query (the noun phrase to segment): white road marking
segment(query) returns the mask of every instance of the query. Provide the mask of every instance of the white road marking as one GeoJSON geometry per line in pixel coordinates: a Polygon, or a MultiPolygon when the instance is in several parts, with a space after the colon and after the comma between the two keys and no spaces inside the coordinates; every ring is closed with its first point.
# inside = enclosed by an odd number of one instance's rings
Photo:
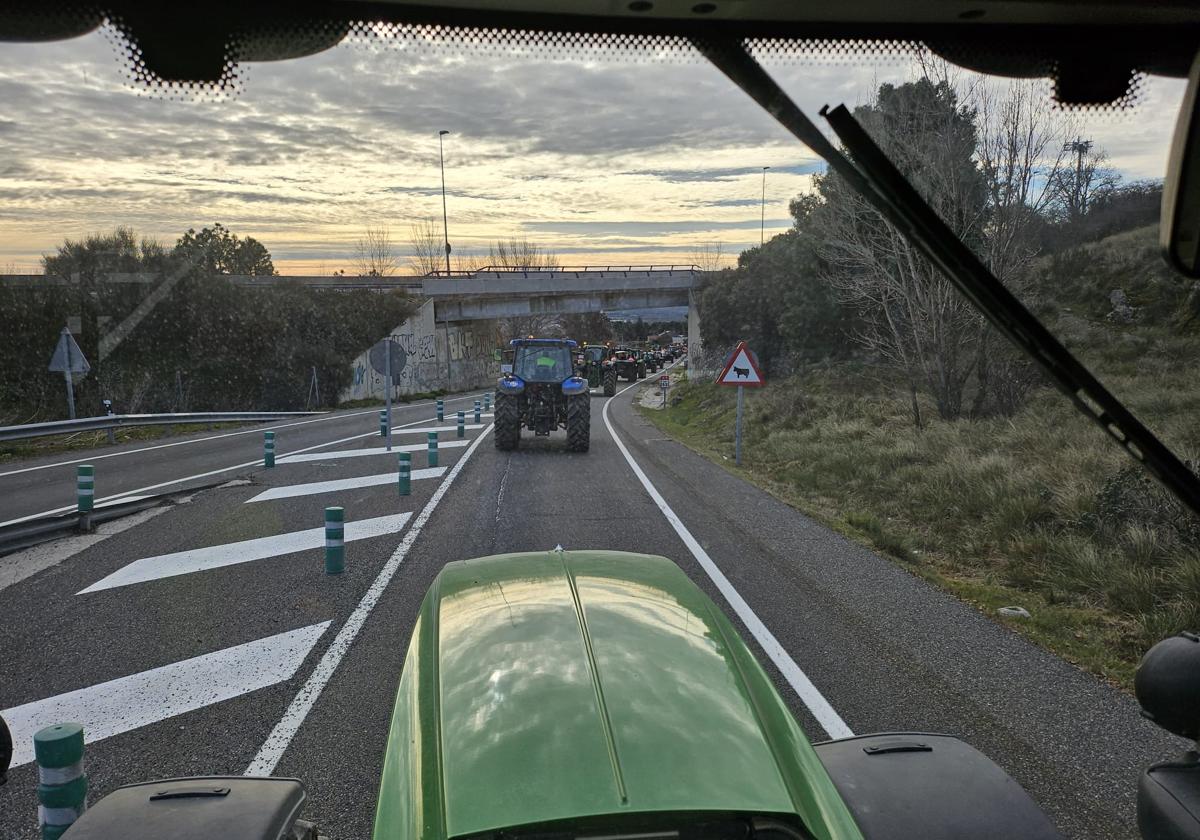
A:
{"type": "Polygon", "coordinates": [[[327,621],[305,627],[8,709],[1,713],[12,731],[14,751],[12,766],[19,766],[34,760],[33,734],[42,727],[68,721],[82,724],[86,742],[94,742],[261,689],[292,677],[331,622],[327,621]]]}
{"type": "MultiPolygon", "coordinates": [[[[323,547],[325,543],[325,530],[323,526],[306,530],[143,558],[129,564],[77,593],[81,595],[118,587],[254,561],[323,547]]],[[[345,543],[400,532],[412,513],[404,513],[361,520],[352,520],[345,523],[345,543]]]]}
{"type": "MultiPolygon", "coordinates": [[[[432,432],[454,432],[457,428],[457,424],[453,425],[433,426],[415,428],[393,427],[392,434],[418,434],[432,432]]],[[[484,424],[464,423],[464,430],[476,430],[484,427],[484,424]]]]}
{"type": "MultiPolygon", "coordinates": [[[[644,488],[692,554],[742,621],[831,739],[852,737],[854,733],[838,714],[751,608],[655,488],[617,434],[609,418],[610,399],[603,408],[602,417],[610,434],[644,488]]],[[[619,391],[613,396],[619,396],[635,386],[648,384],[638,381],[619,391]]]]}
{"type": "MultiPolygon", "coordinates": [[[[192,444],[252,433],[287,428],[309,424],[378,413],[378,409],[364,411],[324,416],[318,418],[277,425],[261,425],[248,429],[205,437],[172,442],[106,454],[95,454],[82,458],[51,463],[0,472],[0,478],[23,473],[63,466],[90,463],[97,460],[118,457],[167,448],[192,444]]],[[[394,405],[393,411],[410,408],[435,405],[434,401],[394,405]]],[[[443,401],[447,403],[476,399],[475,395],[449,398],[443,401]]]]}
{"type": "MultiPolygon", "coordinates": [[[[427,443],[395,446],[390,451],[385,447],[375,447],[352,450],[341,450],[284,456],[277,459],[276,464],[337,460],[346,458],[385,455],[393,454],[399,452],[411,452],[426,451],[427,443]]],[[[469,446],[472,441],[455,439],[447,441],[439,440],[439,450],[469,446]]]]}
{"type": "MultiPolygon", "coordinates": [[[[263,465],[264,460],[260,459],[179,478],[107,496],[97,500],[95,504],[117,500],[123,500],[132,495],[215,475],[238,469],[263,465]]],[[[291,455],[308,452],[328,446],[379,435],[376,430],[320,443],[296,450],[291,455]]],[[[1,527],[47,516],[51,516],[76,510],[76,505],[72,504],[51,510],[28,515],[0,523],[1,527]]],[[[404,427],[416,425],[428,421],[418,420],[404,425],[404,427]]],[[[480,428],[480,426],[467,426],[467,428],[480,428]]],[[[400,427],[393,427],[393,433],[400,427]]],[[[446,427],[452,430],[456,427],[446,427]]]]}
{"type": "Polygon", "coordinates": [[[472,443],[428,501],[393,554],[333,640],[312,673],[272,731],[245,772],[247,776],[271,775],[290,743],[339,665],[342,659],[436,508],[469,459],[493,428],[490,424],[472,443]]]}
{"type": "MultiPolygon", "coordinates": [[[[249,499],[245,503],[249,503],[325,493],[398,483],[398,474],[394,471],[387,473],[343,479],[276,487],[265,491],[249,499]]],[[[446,467],[416,469],[411,471],[411,481],[441,477],[446,471],[446,467]]]]}

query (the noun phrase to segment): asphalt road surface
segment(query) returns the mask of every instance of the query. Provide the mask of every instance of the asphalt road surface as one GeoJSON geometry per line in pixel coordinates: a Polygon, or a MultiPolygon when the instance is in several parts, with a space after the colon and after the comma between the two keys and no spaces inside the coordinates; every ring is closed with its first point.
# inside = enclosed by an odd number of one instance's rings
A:
{"type": "MultiPolygon", "coordinates": [[[[90,741],[85,754],[93,801],[120,784],[153,778],[206,774],[272,773],[303,779],[310,797],[306,813],[334,840],[369,837],[392,702],[412,626],[425,591],[445,562],[509,551],[602,548],[662,554],[674,560],[729,613],[813,740],[879,731],[930,731],[957,734],[995,759],[1033,794],[1062,830],[1071,837],[1134,837],[1136,784],[1141,768],[1186,746],[1140,718],[1135,701],[1032,645],[887,561],[840,537],[662,435],[633,408],[634,388],[609,399],[593,395],[591,451],[566,454],[560,432],[548,440],[524,436],[518,452],[496,452],[486,417],[461,440],[442,430],[439,468],[427,473],[424,449],[414,450],[412,495],[399,498],[394,481],[395,456],[379,452],[377,410],[279,429],[279,466],[238,465],[261,458],[261,434],[247,434],[96,461],[98,497],[220,469],[230,483],[143,515],[102,541],[61,542],[0,560],[0,713],[16,724],[18,764],[0,793],[0,838],[36,838],[36,773],[27,735],[41,724],[83,719],[90,741]],[[323,509],[330,504],[346,509],[346,572],[336,577],[323,574],[323,509]],[[31,562],[42,570],[5,586],[4,569],[31,562]]],[[[31,513],[70,504],[75,467],[66,465],[0,477],[6,508],[31,513]]],[[[394,424],[415,430],[438,426],[430,404],[398,407],[394,424]]],[[[396,434],[396,445],[425,444],[421,432],[396,434]]]]}

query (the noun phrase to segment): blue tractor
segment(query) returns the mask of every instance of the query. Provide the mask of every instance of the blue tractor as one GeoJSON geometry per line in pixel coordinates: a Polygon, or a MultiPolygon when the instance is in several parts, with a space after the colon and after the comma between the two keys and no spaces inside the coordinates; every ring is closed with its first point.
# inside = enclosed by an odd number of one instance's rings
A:
{"type": "Polygon", "coordinates": [[[512,371],[504,375],[497,384],[494,412],[496,448],[503,451],[518,449],[522,427],[532,430],[536,436],[548,436],[556,429],[566,429],[568,452],[587,452],[590,439],[590,397],[588,381],[576,373],[573,362],[576,341],[561,339],[543,339],[530,338],[512,340],[513,356],[512,371]]]}

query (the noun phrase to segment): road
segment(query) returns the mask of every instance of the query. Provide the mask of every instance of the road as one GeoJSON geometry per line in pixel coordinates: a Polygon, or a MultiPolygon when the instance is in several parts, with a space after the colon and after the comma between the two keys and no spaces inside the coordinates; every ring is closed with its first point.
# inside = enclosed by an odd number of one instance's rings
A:
{"type": "MultiPolygon", "coordinates": [[[[1140,768],[1186,746],[1142,720],[1132,699],[1043,651],[889,562],[831,532],[657,432],[632,406],[637,388],[593,401],[591,451],[568,455],[560,438],[523,440],[517,453],[496,452],[486,420],[462,441],[442,431],[439,472],[414,479],[412,496],[399,498],[392,482],[331,490],[306,485],[387,475],[395,456],[359,453],[379,447],[376,411],[280,430],[280,463],[273,471],[250,465],[220,475],[240,481],[197,493],[53,564],[0,590],[0,709],[6,718],[51,722],[91,714],[86,764],[95,797],[123,783],[155,777],[266,772],[302,778],[310,794],[307,812],[334,839],[368,838],[395,687],[421,599],[439,569],[449,561],[508,551],[603,548],[663,554],[677,562],[733,619],[811,737],[892,730],[948,732],[959,735],[995,759],[1031,792],[1065,833],[1073,837],[1135,837],[1134,800],[1140,768]],[[346,507],[346,574],[325,576],[315,530],[330,504],[346,507]]],[[[253,460],[261,435],[177,447],[168,464],[162,451],[109,459],[131,475],[106,479],[97,462],[97,485],[129,489],[253,460]]],[[[35,767],[24,762],[0,791],[0,838],[35,838],[35,767]]],[[[435,425],[429,404],[398,408],[395,422],[416,429],[435,425]]],[[[42,471],[47,483],[72,480],[60,467],[42,471]]],[[[0,566],[33,561],[24,553],[0,560],[0,566]]],[[[426,468],[424,453],[413,452],[414,471],[426,468]]]]}

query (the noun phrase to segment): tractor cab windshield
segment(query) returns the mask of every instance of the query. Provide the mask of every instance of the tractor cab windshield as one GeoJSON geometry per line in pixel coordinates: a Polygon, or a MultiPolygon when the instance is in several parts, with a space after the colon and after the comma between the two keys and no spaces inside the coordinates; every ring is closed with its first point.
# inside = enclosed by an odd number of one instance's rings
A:
{"type": "Polygon", "coordinates": [[[569,347],[562,345],[527,345],[517,347],[514,364],[514,373],[527,382],[561,382],[572,374],[573,368],[569,347]]]}
{"type": "Polygon", "coordinates": [[[590,346],[584,349],[584,357],[586,361],[593,363],[599,362],[604,360],[606,353],[606,348],[601,346],[590,346]]]}

